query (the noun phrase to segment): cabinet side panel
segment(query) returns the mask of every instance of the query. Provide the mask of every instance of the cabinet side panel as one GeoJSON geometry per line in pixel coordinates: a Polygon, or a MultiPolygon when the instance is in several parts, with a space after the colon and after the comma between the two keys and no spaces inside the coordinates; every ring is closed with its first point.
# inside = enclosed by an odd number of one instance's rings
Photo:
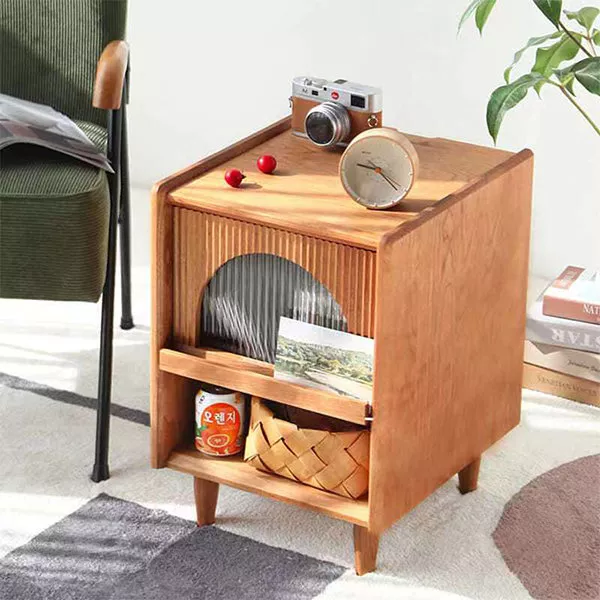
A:
{"type": "Polygon", "coordinates": [[[173,272],[174,266],[173,253],[174,237],[179,226],[174,221],[173,208],[167,202],[164,193],[156,188],[152,200],[152,317],[151,340],[151,376],[150,387],[151,405],[150,409],[151,425],[151,463],[154,468],[163,467],[171,451],[188,435],[191,421],[189,415],[193,413],[193,397],[189,382],[182,378],[160,370],[158,362],[160,349],[168,345],[173,330],[173,272]]]}
{"type": "Polygon", "coordinates": [[[375,531],[383,531],[519,423],[529,244],[532,165],[532,153],[524,151],[488,173],[483,179],[444,201],[427,216],[384,238],[378,254],[374,408],[372,431],[369,528],[375,531]]]}

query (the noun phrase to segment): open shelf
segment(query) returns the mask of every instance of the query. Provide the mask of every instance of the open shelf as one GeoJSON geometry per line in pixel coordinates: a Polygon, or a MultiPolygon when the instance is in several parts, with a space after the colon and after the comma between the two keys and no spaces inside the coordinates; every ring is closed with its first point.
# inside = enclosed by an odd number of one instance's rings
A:
{"type": "Polygon", "coordinates": [[[364,401],[276,379],[272,375],[272,366],[255,360],[216,350],[201,349],[194,355],[175,350],[163,349],[159,351],[159,366],[160,370],[191,379],[225,387],[273,401],[308,410],[364,426],[370,405],[364,401]]]}
{"type": "Polygon", "coordinates": [[[225,458],[212,458],[202,454],[192,446],[189,446],[172,451],[165,466],[204,479],[261,495],[314,510],[336,518],[366,527],[368,523],[368,498],[357,500],[346,498],[277,476],[262,472],[245,463],[241,455],[225,458]]]}

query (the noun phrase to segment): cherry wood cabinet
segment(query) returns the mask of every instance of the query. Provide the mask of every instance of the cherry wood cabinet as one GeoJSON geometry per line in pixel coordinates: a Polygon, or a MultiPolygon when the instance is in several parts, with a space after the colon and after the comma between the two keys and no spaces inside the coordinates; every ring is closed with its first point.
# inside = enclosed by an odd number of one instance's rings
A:
{"type": "Polygon", "coordinates": [[[291,134],[289,117],[156,184],[153,194],[153,288],[151,436],[153,468],[169,467],[194,476],[199,525],[214,522],[219,483],[318,511],[353,524],[357,573],[374,570],[379,535],[458,472],[462,493],[476,489],[481,454],[519,422],[528,260],[533,156],[527,149],[516,154],[444,139],[409,136],[420,156],[420,174],[405,202],[390,211],[368,211],[351,200],[344,192],[337,174],[340,152],[322,150],[291,134]],[[202,292],[216,270],[231,258],[249,253],[271,253],[298,263],[328,288],[343,310],[351,332],[375,339],[373,405],[345,397],[273,379],[272,364],[197,345],[202,292]],[[239,457],[212,460],[193,449],[194,393],[201,380],[371,427],[369,494],[364,499],[350,500],[253,469],[239,457]],[[225,169],[235,166],[245,172],[247,185],[240,189],[229,188],[222,179],[225,169]],[[261,174],[255,160],[262,154],[273,154],[280,164],[274,175],[261,174]]]}

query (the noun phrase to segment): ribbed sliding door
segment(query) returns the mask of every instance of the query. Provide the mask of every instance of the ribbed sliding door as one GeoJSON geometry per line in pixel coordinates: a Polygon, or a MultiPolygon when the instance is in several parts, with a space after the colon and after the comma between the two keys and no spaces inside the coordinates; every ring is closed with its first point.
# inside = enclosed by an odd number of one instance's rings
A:
{"type": "Polygon", "coordinates": [[[283,316],[338,330],[347,331],[347,322],[340,307],[328,290],[307,271],[291,261],[271,254],[248,254],[231,259],[217,271],[206,287],[201,308],[201,324],[199,344],[216,347],[261,360],[274,363],[279,319],[283,316]]]}
{"type": "Polygon", "coordinates": [[[186,345],[210,345],[273,362],[279,316],[285,316],[369,337],[373,336],[375,280],[375,252],[326,241],[273,228],[182,208],[174,208],[174,299],[174,342],[186,345]]]}

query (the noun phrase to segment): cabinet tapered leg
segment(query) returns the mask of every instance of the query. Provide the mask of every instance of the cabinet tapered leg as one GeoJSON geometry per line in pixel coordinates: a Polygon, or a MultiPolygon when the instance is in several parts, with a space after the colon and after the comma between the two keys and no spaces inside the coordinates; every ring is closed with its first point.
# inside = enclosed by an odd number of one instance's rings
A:
{"type": "Polygon", "coordinates": [[[477,489],[479,472],[480,469],[481,457],[479,457],[465,467],[458,473],[459,479],[459,489],[462,494],[465,494],[473,491],[477,489]]]}
{"type": "Polygon", "coordinates": [[[214,482],[199,478],[194,478],[194,489],[197,519],[197,525],[201,526],[214,524],[218,496],[219,484],[214,482]]]}
{"type": "Polygon", "coordinates": [[[353,536],[354,534],[354,545],[355,567],[356,572],[358,576],[374,571],[376,567],[376,563],[379,540],[379,536],[371,532],[367,529],[358,525],[354,525],[353,536]]]}

